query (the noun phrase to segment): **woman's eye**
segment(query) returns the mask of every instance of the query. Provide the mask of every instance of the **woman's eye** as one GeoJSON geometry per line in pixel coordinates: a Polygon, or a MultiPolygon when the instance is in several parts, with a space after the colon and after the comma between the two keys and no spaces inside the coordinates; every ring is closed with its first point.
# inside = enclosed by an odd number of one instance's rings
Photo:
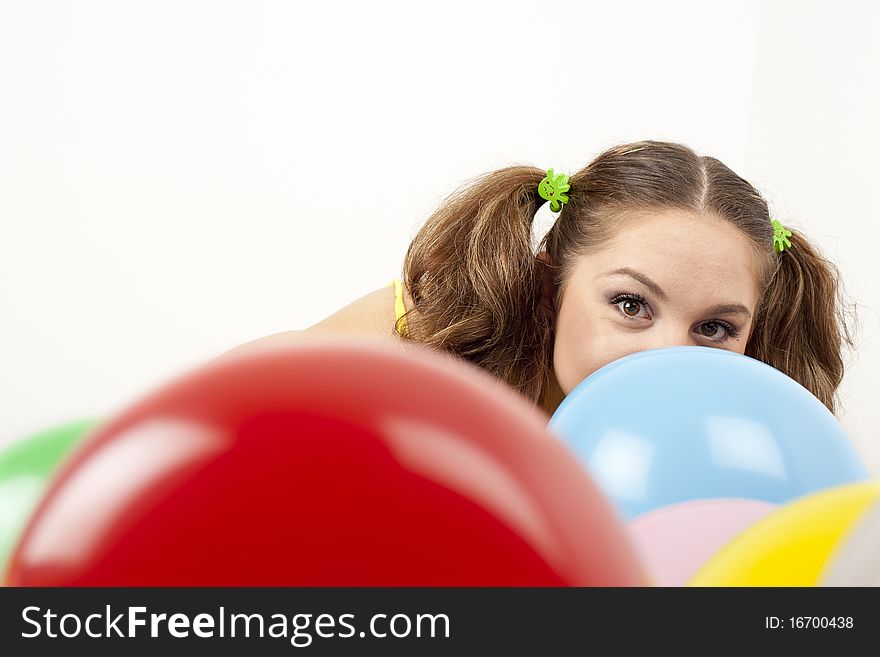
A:
{"type": "Polygon", "coordinates": [[[633,297],[618,297],[612,301],[624,316],[629,319],[643,318],[647,320],[651,318],[647,311],[647,303],[643,300],[633,297]]]}
{"type": "Polygon", "coordinates": [[[724,342],[738,337],[739,333],[734,327],[723,322],[714,321],[712,322],[704,322],[698,329],[700,334],[704,337],[716,342],[724,342]]]}
{"type": "Polygon", "coordinates": [[[707,337],[715,338],[719,331],[724,329],[715,323],[709,322],[701,325],[700,330],[701,334],[707,337]]]}
{"type": "Polygon", "coordinates": [[[627,315],[632,316],[636,316],[641,308],[641,304],[635,301],[623,301],[623,310],[627,315]]]}

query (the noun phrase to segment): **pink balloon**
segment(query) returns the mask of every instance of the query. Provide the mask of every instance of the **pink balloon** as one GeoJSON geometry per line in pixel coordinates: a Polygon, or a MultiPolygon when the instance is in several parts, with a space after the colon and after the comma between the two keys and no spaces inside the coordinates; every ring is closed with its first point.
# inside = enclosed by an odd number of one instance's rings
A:
{"type": "Polygon", "coordinates": [[[776,509],[777,505],[762,501],[730,498],[722,499],[715,498],[689,501],[666,506],[641,514],[631,521],[628,526],[629,534],[643,562],[650,572],[654,584],[658,586],[684,586],[704,563],[739,533],[776,509]]]}

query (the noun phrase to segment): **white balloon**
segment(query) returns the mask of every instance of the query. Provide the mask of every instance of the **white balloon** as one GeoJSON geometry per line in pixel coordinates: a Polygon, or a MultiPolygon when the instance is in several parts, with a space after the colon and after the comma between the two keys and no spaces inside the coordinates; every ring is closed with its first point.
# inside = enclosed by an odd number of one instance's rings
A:
{"type": "Polygon", "coordinates": [[[860,518],[836,550],[830,562],[826,567],[821,582],[821,586],[852,587],[858,586],[871,587],[880,587],[880,502],[876,502],[860,518]]]}

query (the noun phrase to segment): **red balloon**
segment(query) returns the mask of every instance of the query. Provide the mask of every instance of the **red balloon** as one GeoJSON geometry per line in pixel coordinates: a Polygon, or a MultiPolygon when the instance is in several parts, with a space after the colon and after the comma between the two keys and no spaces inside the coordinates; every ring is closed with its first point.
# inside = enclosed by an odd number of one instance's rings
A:
{"type": "Polygon", "coordinates": [[[395,345],[326,338],[213,362],[170,383],[103,426],[60,471],[24,533],[10,564],[9,586],[474,586],[645,585],[645,580],[635,552],[613,510],[571,453],[550,433],[540,413],[476,367],[421,348],[404,352],[395,345]]]}

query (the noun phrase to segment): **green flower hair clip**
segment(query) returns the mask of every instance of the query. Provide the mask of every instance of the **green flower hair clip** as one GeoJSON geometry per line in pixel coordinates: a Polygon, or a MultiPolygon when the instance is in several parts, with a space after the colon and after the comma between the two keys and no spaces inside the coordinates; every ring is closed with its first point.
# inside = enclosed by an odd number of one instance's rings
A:
{"type": "Polygon", "coordinates": [[[541,181],[538,187],[539,195],[546,200],[550,201],[550,209],[554,212],[558,212],[561,208],[561,204],[567,203],[570,199],[563,193],[570,190],[569,180],[569,176],[562,174],[554,174],[554,170],[551,167],[547,172],[547,176],[541,181]]]}
{"type": "Polygon", "coordinates": [[[792,244],[788,238],[792,235],[791,231],[786,230],[780,222],[776,220],[771,220],[774,230],[774,248],[775,252],[780,253],[786,248],[791,248],[792,244]]]}

